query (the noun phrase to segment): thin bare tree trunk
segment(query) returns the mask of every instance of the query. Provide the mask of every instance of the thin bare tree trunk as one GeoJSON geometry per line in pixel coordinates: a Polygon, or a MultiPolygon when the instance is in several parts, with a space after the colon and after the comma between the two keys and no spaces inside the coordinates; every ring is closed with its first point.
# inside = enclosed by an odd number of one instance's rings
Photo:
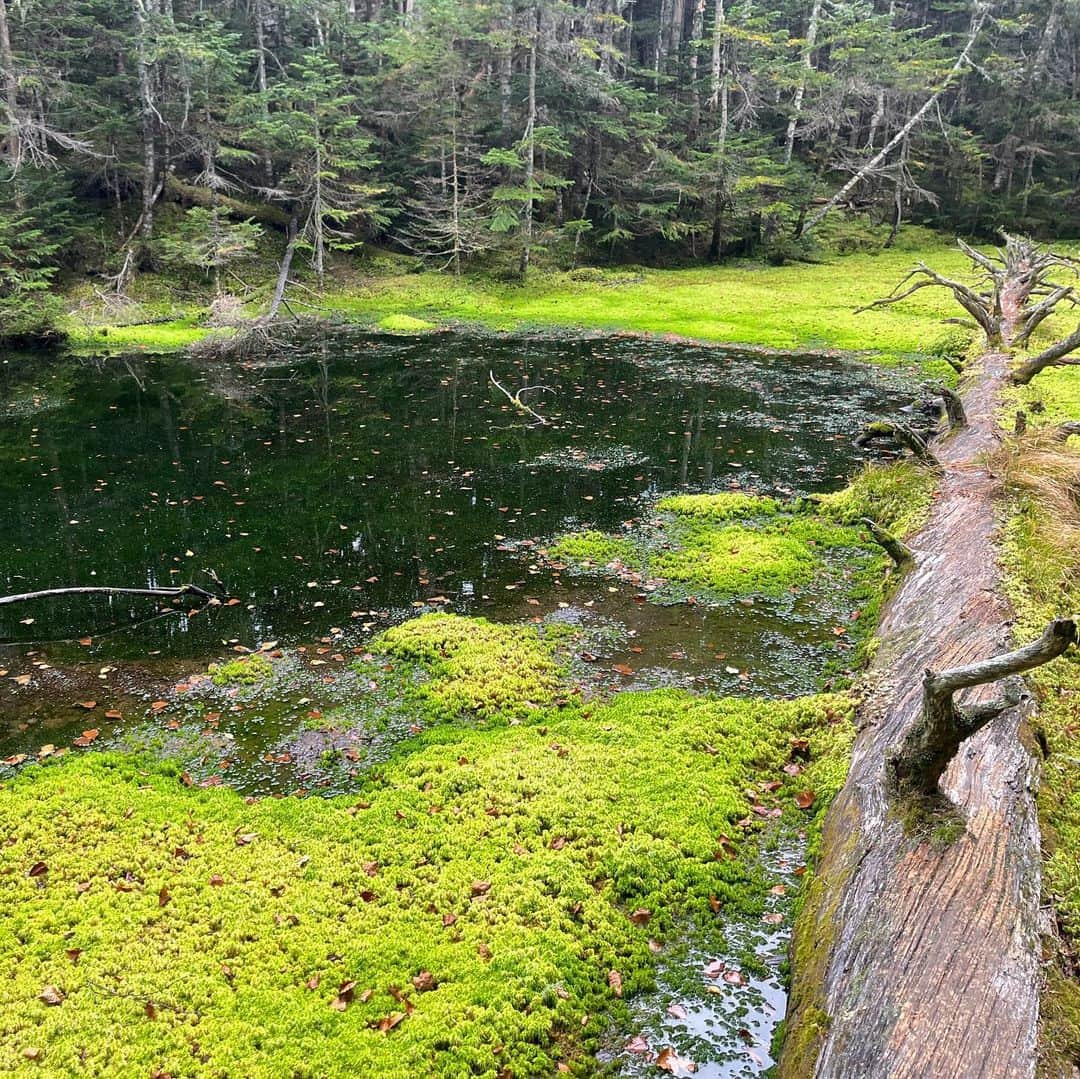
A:
{"type": "Polygon", "coordinates": [[[298,225],[297,220],[294,216],[290,222],[288,239],[286,247],[279,269],[279,273],[271,303],[266,314],[260,321],[265,325],[273,322],[284,300],[286,289],[288,284],[290,268],[298,238],[298,225]]]}
{"type": "Polygon", "coordinates": [[[537,83],[537,56],[541,19],[540,8],[535,7],[535,24],[531,40],[528,64],[528,111],[525,136],[526,148],[525,176],[526,198],[524,210],[523,241],[520,260],[520,273],[523,278],[527,275],[530,263],[533,235],[535,160],[535,130],[537,111],[536,87],[537,83]]]}
{"type": "MultiPolygon", "coordinates": [[[[269,119],[268,92],[268,82],[266,62],[265,21],[265,13],[264,0],[253,0],[253,15],[256,45],[256,63],[257,83],[260,95],[260,113],[264,123],[269,119]]],[[[273,186],[273,165],[269,153],[264,151],[262,161],[265,185],[269,188],[273,186]]]]}
{"type": "Polygon", "coordinates": [[[140,225],[140,237],[143,257],[146,257],[153,233],[157,162],[155,141],[157,112],[154,104],[151,74],[153,66],[148,58],[148,21],[147,0],[132,0],[136,32],[136,59],[140,108],[140,121],[143,157],[142,200],[142,215],[140,225]]]}
{"type": "Polygon", "coordinates": [[[792,157],[796,131],[801,118],[802,108],[808,77],[814,71],[812,56],[816,43],[822,0],[813,0],[808,26],[801,57],[802,69],[792,102],[792,113],[787,127],[785,143],[784,163],[789,164],[792,157]]]}
{"type": "Polygon", "coordinates": [[[21,162],[22,153],[19,123],[17,92],[18,85],[10,39],[6,0],[0,0],[0,76],[3,80],[5,106],[8,122],[8,131],[5,142],[6,159],[13,176],[18,173],[21,162]]]}

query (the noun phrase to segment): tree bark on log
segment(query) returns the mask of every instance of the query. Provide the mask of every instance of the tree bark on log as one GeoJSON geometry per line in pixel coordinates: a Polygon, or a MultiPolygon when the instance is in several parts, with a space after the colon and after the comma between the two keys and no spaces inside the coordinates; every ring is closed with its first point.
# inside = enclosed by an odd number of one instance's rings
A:
{"type": "MultiPolygon", "coordinates": [[[[923,715],[922,671],[962,667],[1009,651],[1010,610],[1003,597],[995,543],[995,479],[983,462],[1001,440],[996,417],[1000,391],[1009,378],[1007,355],[986,353],[962,396],[968,423],[934,445],[942,475],[928,522],[911,543],[916,556],[882,615],[881,644],[870,670],[849,777],[827,816],[819,865],[809,887],[794,941],[795,969],[780,1070],[781,1079],[1034,1079],[1041,975],[1038,920],[1041,877],[1040,841],[1033,796],[1038,768],[1020,737],[1027,703],[1008,706],[963,744],[946,768],[939,789],[962,814],[962,835],[919,835],[906,828],[893,791],[886,758],[923,715]]],[[[975,709],[1000,695],[991,687],[964,691],[960,707],[975,709]]]]}

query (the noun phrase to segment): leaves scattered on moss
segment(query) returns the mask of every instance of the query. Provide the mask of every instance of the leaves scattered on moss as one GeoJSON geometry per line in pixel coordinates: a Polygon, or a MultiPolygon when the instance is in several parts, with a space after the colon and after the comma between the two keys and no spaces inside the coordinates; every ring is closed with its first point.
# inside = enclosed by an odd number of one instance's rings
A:
{"type": "MultiPolygon", "coordinates": [[[[648,940],[662,939],[680,917],[711,916],[713,895],[726,910],[754,912],[763,900],[750,857],[759,823],[785,813],[815,819],[843,774],[851,735],[851,702],[838,696],[774,702],[711,699],[661,691],[623,695],[594,713],[572,708],[544,724],[484,730],[446,726],[419,740],[415,751],[393,759],[355,795],[330,799],[246,799],[227,789],[187,789],[167,766],[96,754],[26,772],[0,790],[0,832],[6,844],[0,895],[3,916],[0,1069],[26,1068],[25,1048],[43,1049],[36,1066],[55,1076],[93,1070],[100,1074],[313,1075],[350,1071],[378,1075],[549,1074],[563,1061],[577,1074],[595,1074],[588,1054],[605,1016],[622,1006],[608,975],[617,969],[626,997],[650,983],[654,959],[648,940]],[[806,739],[810,760],[804,775],[787,775],[793,739],[806,739]],[[809,814],[794,809],[794,792],[812,788],[819,796],[809,814]],[[38,998],[48,985],[65,996],[55,1007],[38,998]]],[[[416,650],[441,652],[428,633],[416,650]]]]}

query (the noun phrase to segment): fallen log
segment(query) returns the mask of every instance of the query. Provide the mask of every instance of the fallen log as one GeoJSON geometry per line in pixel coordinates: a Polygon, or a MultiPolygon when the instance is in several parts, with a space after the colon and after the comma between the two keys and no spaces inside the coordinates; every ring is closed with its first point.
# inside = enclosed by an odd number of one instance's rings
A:
{"type": "Polygon", "coordinates": [[[268,203],[245,201],[206,188],[186,183],[169,172],[166,177],[164,190],[166,197],[186,207],[196,206],[208,209],[217,208],[235,217],[254,220],[282,231],[288,231],[292,215],[278,206],[268,203]]]}
{"type": "Polygon", "coordinates": [[[986,353],[962,395],[967,424],[932,444],[941,475],[929,519],[913,540],[914,559],[885,608],[878,634],[881,644],[869,671],[848,780],[829,810],[814,878],[808,886],[793,945],[794,974],[779,1073],[782,1079],[1034,1079],[1041,972],[1039,943],[1040,841],[1033,796],[1037,767],[1021,736],[1029,701],[1011,705],[983,686],[970,690],[963,706],[976,711],[989,702],[998,715],[962,743],[935,786],[954,808],[935,825],[916,828],[896,795],[895,773],[888,762],[924,713],[924,688],[919,671],[948,672],[1009,652],[1011,612],[1003,596],[995,544],[997,480],[985,463],[1002,438],[996,421],[1000,392],[1010,376],[1005,353],[986,353]]]}

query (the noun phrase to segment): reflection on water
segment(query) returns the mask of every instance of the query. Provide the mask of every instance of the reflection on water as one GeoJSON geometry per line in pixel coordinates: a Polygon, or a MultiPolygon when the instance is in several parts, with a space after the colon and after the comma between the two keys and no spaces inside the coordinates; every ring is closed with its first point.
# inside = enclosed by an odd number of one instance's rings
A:
{"type": "Polygon", "coordinates": [[[196,366],[186,360],[122,358],[97,361],[9,357],[0,366],[0,591],[15,592],[76,583],[175,584],[215,569],[241,603],[206,617],[170,617],[140,626],[137,633],[105,634],[149,613],[142,601],[54,601],[0,611],[0,639],[25,641],[94,635],[98,657],[207,655],[226,641],[311,639],[333,627],[428,600],[501,617],[527,613],[524,596],[550,600],[551,577],[529,572],[503,541],[541,537],[572,526],[613,527],[634,515],[644,495],[674,489],[723,489],[735,484],[788,493],[835,488],[857,460],[850,437],[868,416],[893,410],[903,389],[877,371],[836,360],[749,357],[709,349],[612,339],[563,342],[442,336],[407,339],[351,335],[315,339],[274,362],[196,366]],[[528,426],[488,380],[489,369],[508,387],[544,384],[553,392],[531,396],[550,424],[528,426]]]}
{"type": "MultiPolygon", "coordinates": [[[[0,608],[0,758],[69,744],[93,716],[97,746],[132,735],[158,695],[169,697],[168,722],[152,735],[197,741],[206,776],[256,794],[321,784],[332,791],[410,732],[392,719],[371,745],[329,741],[307,721],[370,691],[349,662],[375,630],[425,609],[572,623],[586,635],[573,671],[583,695],[664,684],[729,693],[785,695],[811,691],[825,667],[849,646],[837,624],[853,617],[842,590],[823,580],[782,601],[665,607],[640,602],[633,587],[559,575],[533,556],[546,537],[573,528],[616,528],[646,511],[661,492],[743,489],[786,495],[836,488],[858,464],[851,438],[871,416],[893,413],[909,397],[902,378],[837,360],[758,356],[630,340],[544,341],[446,335],[413,339],[346,335],[318,337],[270,360],[203,365],[184,359],[0,357],[0,594],[75,584],[171,585],[218,573],[233,600],[194,615],[182,605],[161,617],[147,600],[64,599],[0,608]],[[238,694],[189,677],[216,656],[260,645],[280,656],[270,690],[238,694]],[[535,425],[490,384],[489,371],[514,392],[525,385],[550,387],[527,398],[549,421],[535,425]],[[340,774],[325,773],[327,750],[347,762],[340,774]]],[[[658,992],[634,1002],[634,1029],[616,1036],[609,1055],[632,1074],[651,1074],[665,1047],[717,1079],[760,1073],[770,1062],[768,1040],[785,1000],[776,968],[786,940],[799,849],[773,854],[765,867],[774,882],[762,925],[716,927],[715,940],[694,936],[662,962],[658,992]]]]}

